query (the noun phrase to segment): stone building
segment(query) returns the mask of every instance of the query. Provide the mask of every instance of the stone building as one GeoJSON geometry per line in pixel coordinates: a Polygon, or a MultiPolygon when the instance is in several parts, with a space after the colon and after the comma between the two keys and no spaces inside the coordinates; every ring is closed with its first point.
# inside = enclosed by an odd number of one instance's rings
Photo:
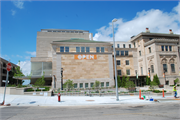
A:
{"type": "MultiPolygon", "coordinates": [[[[92,33],[89,33],[89,31],[79,30],[50,29],[43,29],[39,32],[37,32],[36,57],[31,57],[31,67],[32,77],[31,82],[32,84],[39,78],[44,74],[46,83],[46,85],[50,85],[54,88],[61,88],[61,72],[63,68],[63,83],[69,79],[73,80],[75,88],[87,88],[92,87],[95,80],[101,81],[101,87],[111,87],[115,85],[114,74],[114,55],[112,47],[113,47],[113,42],[111,41],[102,42],[104,41],[92,41],[92,33]]],[[[180,54],[179,35],[173,34],[171,30],[169,34],[154,33],[150,33],[149,29],[145,30],[147,31],[134,36],[127,42],[120,41],[116,41],[115,47],[116,49],[116,56],[117,72],[121,79],[123,75],[128,75],[133,82],[138,86],[144,86],[146,81],[146,75],[147,77],[150,69],[150,75],[152,81],[153,75],[157,74],[159,76],[161,84],[166,84],[170,85],[174,84],[174,80],[179,76],[180,67],[179,58],[180,54]],[[164,71],[165,69],[165,77],[163,77],[164,71]],[[135,77],[138,73],[138,79],[135,77]]]]}

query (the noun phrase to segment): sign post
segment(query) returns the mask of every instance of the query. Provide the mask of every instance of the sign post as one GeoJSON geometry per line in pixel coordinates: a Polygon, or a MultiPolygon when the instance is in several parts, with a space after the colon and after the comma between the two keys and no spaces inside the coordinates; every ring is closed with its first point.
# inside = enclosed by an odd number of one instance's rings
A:
{"type": "Polygon", "coordinates": [[[3,101],[1,105],[4,105],[5,101],[6,88],[8,81],[9,72],[11,69],[11,63],[8,63],[7,66],[6,70],[7,68],[7,73],[5,86],[4,94],[3,101]]]}

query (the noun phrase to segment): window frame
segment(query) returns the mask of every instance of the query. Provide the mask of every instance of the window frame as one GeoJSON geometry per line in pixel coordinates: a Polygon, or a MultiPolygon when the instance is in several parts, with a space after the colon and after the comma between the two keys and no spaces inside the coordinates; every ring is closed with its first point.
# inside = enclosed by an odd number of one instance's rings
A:
{"type": "Polygon", "coordinates": [[[121,56],[124,56],[125,56],[124,51],[121,51],[121,56]],[[123,55],[122,54],[123,52],[123,55]]]}
{"type": "Polygon", "coordinates": [[[117,44],[117,48],[120,48],[120,46],[121,45],[117,44]]]}
{"type": "Polygon", "coordinates": [[[119,56],[120,55],[119,51],[116,51],[116,56],[119,56]],[[118,53],[118,54],[117,55],[117,53],[118,53]]]}
{"type": "Polygon", "coordinates": [[[90,47],[86,47],[86,52],[90,53],[88,52],[90,52],[90,47]]]}
{"type": "Polygon", "coordinates": [[[175,73],[175,65],[173,64],[170,64],[171,68],[171,72],[174,73],[175,73]],[[172,65],[173,65],[173,69],[172,70],[172,65]],[[174,68],[174,72],[173,70],[174,68]]]}
{"type": "Polygon", "coordinates": [[[96,53],[100,53],[100,47],[96,47],[96,53]],[[99,51],[98,52],[98,50],[99,50],[99,51]]]}
{"type": "Polygon", "coordinates": [[[172,46],[169,46],[169,51],[172,51],[172,46]]]}
{"type": "Polygon", "coordinates": [[[121,64],[120,60],[116,60],[116,64],[119,65],[121,65],[121,64]],[[120,64],[118,64],[118,63],[119,63],[120,64]]]}
{"type": "Polygon", "coordinates": [[[64,46],[60,46],[60,51],[61,53],[62,51],[61,47],[62,49],[63,47],[63,53],[64,51],[64,46]]]}
{"type": "Polygon", "coordinates": [[[80,49],[81,52],[85,52],[85,47],[81,47],[81,51],[80,49]]]}
{"type": "Polygon", "coordinates": [[[141,56],[141,51],[139,51],[139,56],[141,56]]]}
{"type": "Polygon", "coordinates": [[[161,51],[164,51],[164,46],[162,44],[161,48],[161,51]]]}
{"type": "Polygon", "coordinates": [[[80,52],[80,47],[76,47],[76,51],[77,53],[80,52]],[[78,51],[78,49],[79,49],[79,50],[78,51]]]}
{"type": "Polygon", "coordinates": [[[125,44],[123,44],[123,48],[126,48],[125,44]]]}
{"type": "Polygon", "coordinates": [[[129,51],[125,51],[125,56],[128,56],[129,55],[129,51]]]}
{"type": "Polygon", "coordinates": [[[154,73],[154,65],[151,65],[151,73],[154,73]]]}
{"type": "Polygon", "coordinates": [[[126,75],[130,75],[130,69],[126,69],[126,75]],[[129,70],[129,74],[127,74],[128,72],[129,70]]]}
{"type": "Polygon", "coordinates": [[[105,52],[104,49],[105,51],[104,47],[101,47],[101,53],[104,53],[105,52]]]}
{"type": "Polygon", "coordinates": [[[168,46],[165,46],[165,50],[168,51],[168,46]]]}
{"type": "Polygon", "coordinates": [[[67,46],[65,46],[65,52],[69,52],[69,47],[67,46]]]}
{"type": "Polygon", "coordinates": [[[149,47],[149,53],[151,53],[151,47],[149,47]]]}
{"type": "Polygon", "coordinates": [[[120,75],[121,76],[122,75],[121,70],[120,68],[118,71],[117,69],[117,75],[120,75]],[[119,74],[119,73],[120,73],[121,74],[119,74]]]}
{"type": "Polygon", "coordinates": [[[129,60],[125,60],[126,65],[130,65],[129,62],[129,60]]]}
{"type": "Polygon", "coordinates": [[[129,48],[131,48],[131,44],[129,44],[129,48]]]}
{"type": "Polygon", "coordinates": [[[165,72],[168,72],[167,64],[164,64],[163,65],[163,74],[164,72],[164,67],[165,69],[164,65],[166,66],[166,68],[165,72]]]}

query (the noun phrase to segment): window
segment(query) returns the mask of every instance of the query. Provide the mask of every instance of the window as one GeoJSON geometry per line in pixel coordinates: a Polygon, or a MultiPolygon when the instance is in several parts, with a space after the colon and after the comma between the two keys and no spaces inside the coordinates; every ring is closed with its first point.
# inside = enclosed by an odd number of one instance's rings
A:
{"type": "Polygon", "coordinates": [[[121,51],[121,56],[124,56],[124,51],[121,51]]]}
{"type": "Polygon", "coordinates": [[[65,52],[69,52],[69,47],[65,47],[65,52]]]}
{"type": "Polygon", "coordinates": [[[169,46],[169,51],[172,51],[172,46],[169,46]]]}
{"type": "Polygon", "coordinates": [[[141,56],[141,51],[139,51],[139,56],[141,56]]]}
{"type": "Polygon", "coordinates": [[[167,64],[163,64],[163,73],[164,71],[167,72],[167,64]]]}
{"type": "Polygon", "coordinates": [[[130,69],[127,69],[126,72],[127,75],[130,75],[130,69]]]}
{"type": "Polygon", "coordinates": [[[166,81],[166,85],[169,85],[169,81],[166,81]]]}
{"type": "Polygon", "coordinates": [[[117,48],[119,48],[119,44],[117,44],[117,48]]]}
{"type": "Polygon", "coordinates": [[[149,40],[152,40],[154,38],[149,38],[149,40]]]}
{"type": "Polygon", "coordinates": [[[101,87],[104,87],[104,82],[101,82],[101,87]]]}
{"type": "Polygon", "coordinates": [[[151,47],[149,47],[149,53],[151,53],[151,47]]]}
{"type": "Polygon", "coordinates": [[[116,56],[119,56],[119,51],[116,51],[116,56]]]}
{"type": "Polygon", "coordinates": [[[104,47],[101,47],[101,53],[104,53],[104,47]]]}
{"type": "Polygon", "coordinates": [[[121,70],[117,70],[118,75],[121,75],[121,70]]]}
{"type": "Polygon", "coordinates": [[[175,73],[173,72],[175,72],[175,68],[174,64],[171,64],[171,72],[175,73]]]}
{"type": "Polygon", "coordinates": [[[74,88],[77,88],[77,83],[74,83],[74,88]]]}
{"type": "Polygon", "coordinates": [[[113,49],[113,44],[112,47],[113,49]]]}
{"type": "Polygon", "coordinates": [[[131,44],[129,44],[129,48],[131,48],[131,44]]]}
{"type": "Polygon", "coordinates": [[[76,52],[80,52],[80,47],[76,47],[76,52]]]}
{"type": "Polygon", "coordinates": [[[60,52],[64,52],[64,47],[60,47],[60,52]]]}
{"type": "Polygon", "coordinates": [[[164,46],[161,46],[162,51],[164,51],[164,46]]]}
{"type": "Polygon", "coordinates": [[[126,65],[129,65],[129,60],[124,61],[126,62],[126,65]]]}
{"type": "Polygon", "coordinates": [[[94,83],[91,83],[91,87],[93,87],[94,83]]]}
{"type": "Polygon", "coordinates": [[[120,60],[117,60],[117,65],[120,65],[120,60]]]}
{"type": "Polygon", "coordinates": [[[7,68],[6,67],[6,63],[3,63],[3,67],[7,68]]]}
{"type": "Polygon", "coordinates": [[[154,73],[154,67],[155,66],[151,65],[151,72],[154,73]]]}
{"type": "Polygon", "coordinates": [[[80,83],[80,88],[83,88],[83,83],[80,83]]]}
{"type": "Polygon", "coordinates": [[[141,75],[143,75],[143,67],[141,67],[141,75]]]}
{"type": "Polygon", "coordinates": [[[165,50],[168,51],[168,46],[165,46],[165,50]]]}
{"type": "Polygon", "coordinates": [[[81,52],[85,52],[85,47],[81,47],[81,52]]]}
{"type": "Polygon", "coordinates": [[[100,48],[98,47],[96,47],[96,52],[99,53],[100,52],[100,48]]]}
{"type": "Polygon", "coordinates": [[[136,48],[136,45],[134,41],[134,48],[136,48]]]}
{"type": "Polygon", "coordinates": [[[88,83],[85,83],[85,88],[88,88],[88,83]]]}
{"type": "Polygon", "coordinates": [[[109,82],[106,82],[106,87],[109,87],[109,82]]]}
{"type": "Polygon", "coordinates": [[[90,52],[90,51],[89,47],[86,47],[86,52],[90,52]]]}
{"type": "Polygon", "coordinates": [[[123,48],[125,48],[125,44],[123,44],[123,48]]]}
{"type": "Polygon", "coordinates": [[[128,51],[125,51],[125,56],[128,56],[128,51]]]}

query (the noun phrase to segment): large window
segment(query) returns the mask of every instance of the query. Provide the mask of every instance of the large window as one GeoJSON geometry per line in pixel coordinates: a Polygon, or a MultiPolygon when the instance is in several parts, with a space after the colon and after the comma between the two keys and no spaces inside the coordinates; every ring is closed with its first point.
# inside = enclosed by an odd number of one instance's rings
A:
{"type": "Polygon", "coordinates": [[[173,72],[175,72],[175,68],[174,64],[171,64],[171,72],[175,73],[173,72]]]}
{"type": "Polygon", "coordinates": [[[169,46],[169,51],[172,51],[172,46],[169,46]]]}
{"type": "Polygon", "coordinates": [[[125,51],[125,56],[128,56],[128,51],[125,51]]]}
{"type": "Polygon", "coordinates": [[[117,65],[120,65],[120,60],[117,60],[117,65]]]}
{"type": "Polygon", "coordinates": [[[90,52],[90,48],[88,47],[86,47],[86,52],[90,52]]]}
{"type": "Polygon", "coordinates": [[[104,82],[101,82],[101,87],[104,87],[104,82]]]}
{"type": "Polygon", "coordinates": [[[85,47],[81,47],[81,52],[85,52],[85,47]]]}
{"type": "Polygon", "coordinates": [[[129,48],[131,48],[131,44],[129,44],[129,48]]]}
{"type": "Polygon", "coordinates": [[[116,56],[119,56],[119,51],[116,51],[116,56]]]}
{"type": "Polygon", "coordinates": [[[154,67],[155,66],[151,65],[151,72],[154,73],[154,67]]]}
{"type": "Polygon", "coordinates": [[[91,85],[92,88],[94,84],[94,83],[89,84],[91,85]]]}
{"type": "Polygon", "coordinates": [[[80,47],[76,47],[76,52],[80,52],[80,47]]]}
{"type": "Polygon", "coordinates": [[[130,69],[127,69],[126,72],[127,75],[130,75],[130,69]]]}
{"type": "Polygon", "coordinates": [[[129,65],[129,60],[124,61],[126,62],[126,65],[129,65]]]}
{"type": "Polygon", "coordinates": [[[161,46],[161,50],[164,51],[164,46],[161,46]]]}
{"type": "Polygon", "coordinates": [[[118,75],[121,75],[121,70],[117,70],[118,75]]]}
{"type": "Polygon", "coordinates": [[[125,48],[125,44],[123,44],[123,48],[125,48]]]}
{"type": "Polygon", "coordinates": [[[100,48],[98,47],[96,47],[96,52],[99,53],[100,52],[100,48]]]}
{"type": "Polygon", "coordinates": [[[49,76],[53,75],[52,74],[52,62],[31,62],[31,72],[33,76],[42,76],[43,74],[49,76]]]}
{"type": "Polygon", "coordinates": [[[121,51],[121,56],[124,56],[124,51],[121,51]]]}
{"type": "Polygon", "coordinates": [[[139,51],[139,56],[141,56],[141,51],[139,51]]]}
{"type": "Polygon", "coordinates": [[[165,46],[165,50],[168,51],[168,46],[165,46]]]}
{"type": "Polygon", "coordinates": [[[80,88],[83,88],[83,83],[80,83],[80,88]]]}
{"type": "Polygon", "coordinates": [[[101,53],[104,53],[104,47],[101,47],[101,53]]]}
{"type": "Polygon", "coordinates": [[[117,44],[117,48],[119,48],[119,44],[117,44]]]}
{"type": "Polygon", "coordinates": [[[64,52],[64,47],[60,47],[60,52],[64,52]]]}
{"type": "Polygon", "coordinates": [[[65,47],[65,52],[69,52],[69,47],[65,47]]]}
{"type": "Polygon", "coordinates": [[[85,83],[85,88],[88,88],[88,83],[85,83]]]}
{"type": "Polygon", "coordinates": [[[109,87],[109,82],[106,82],[106,87],[109,87]]]}
{"type": "Polygon", "coordinates": [[[77,83],[74,83],[74,88],[77,88],[77,83]]]}
{"type": "Polygon", "coordinates": [[[167,72],[167,64],[163,64],[163,73],[164,71],[167,72]]]}
{"type": "Polygon", "coordinates": [[[151,53],[151,47],[149,47],[149,53],[151,53]]]}

